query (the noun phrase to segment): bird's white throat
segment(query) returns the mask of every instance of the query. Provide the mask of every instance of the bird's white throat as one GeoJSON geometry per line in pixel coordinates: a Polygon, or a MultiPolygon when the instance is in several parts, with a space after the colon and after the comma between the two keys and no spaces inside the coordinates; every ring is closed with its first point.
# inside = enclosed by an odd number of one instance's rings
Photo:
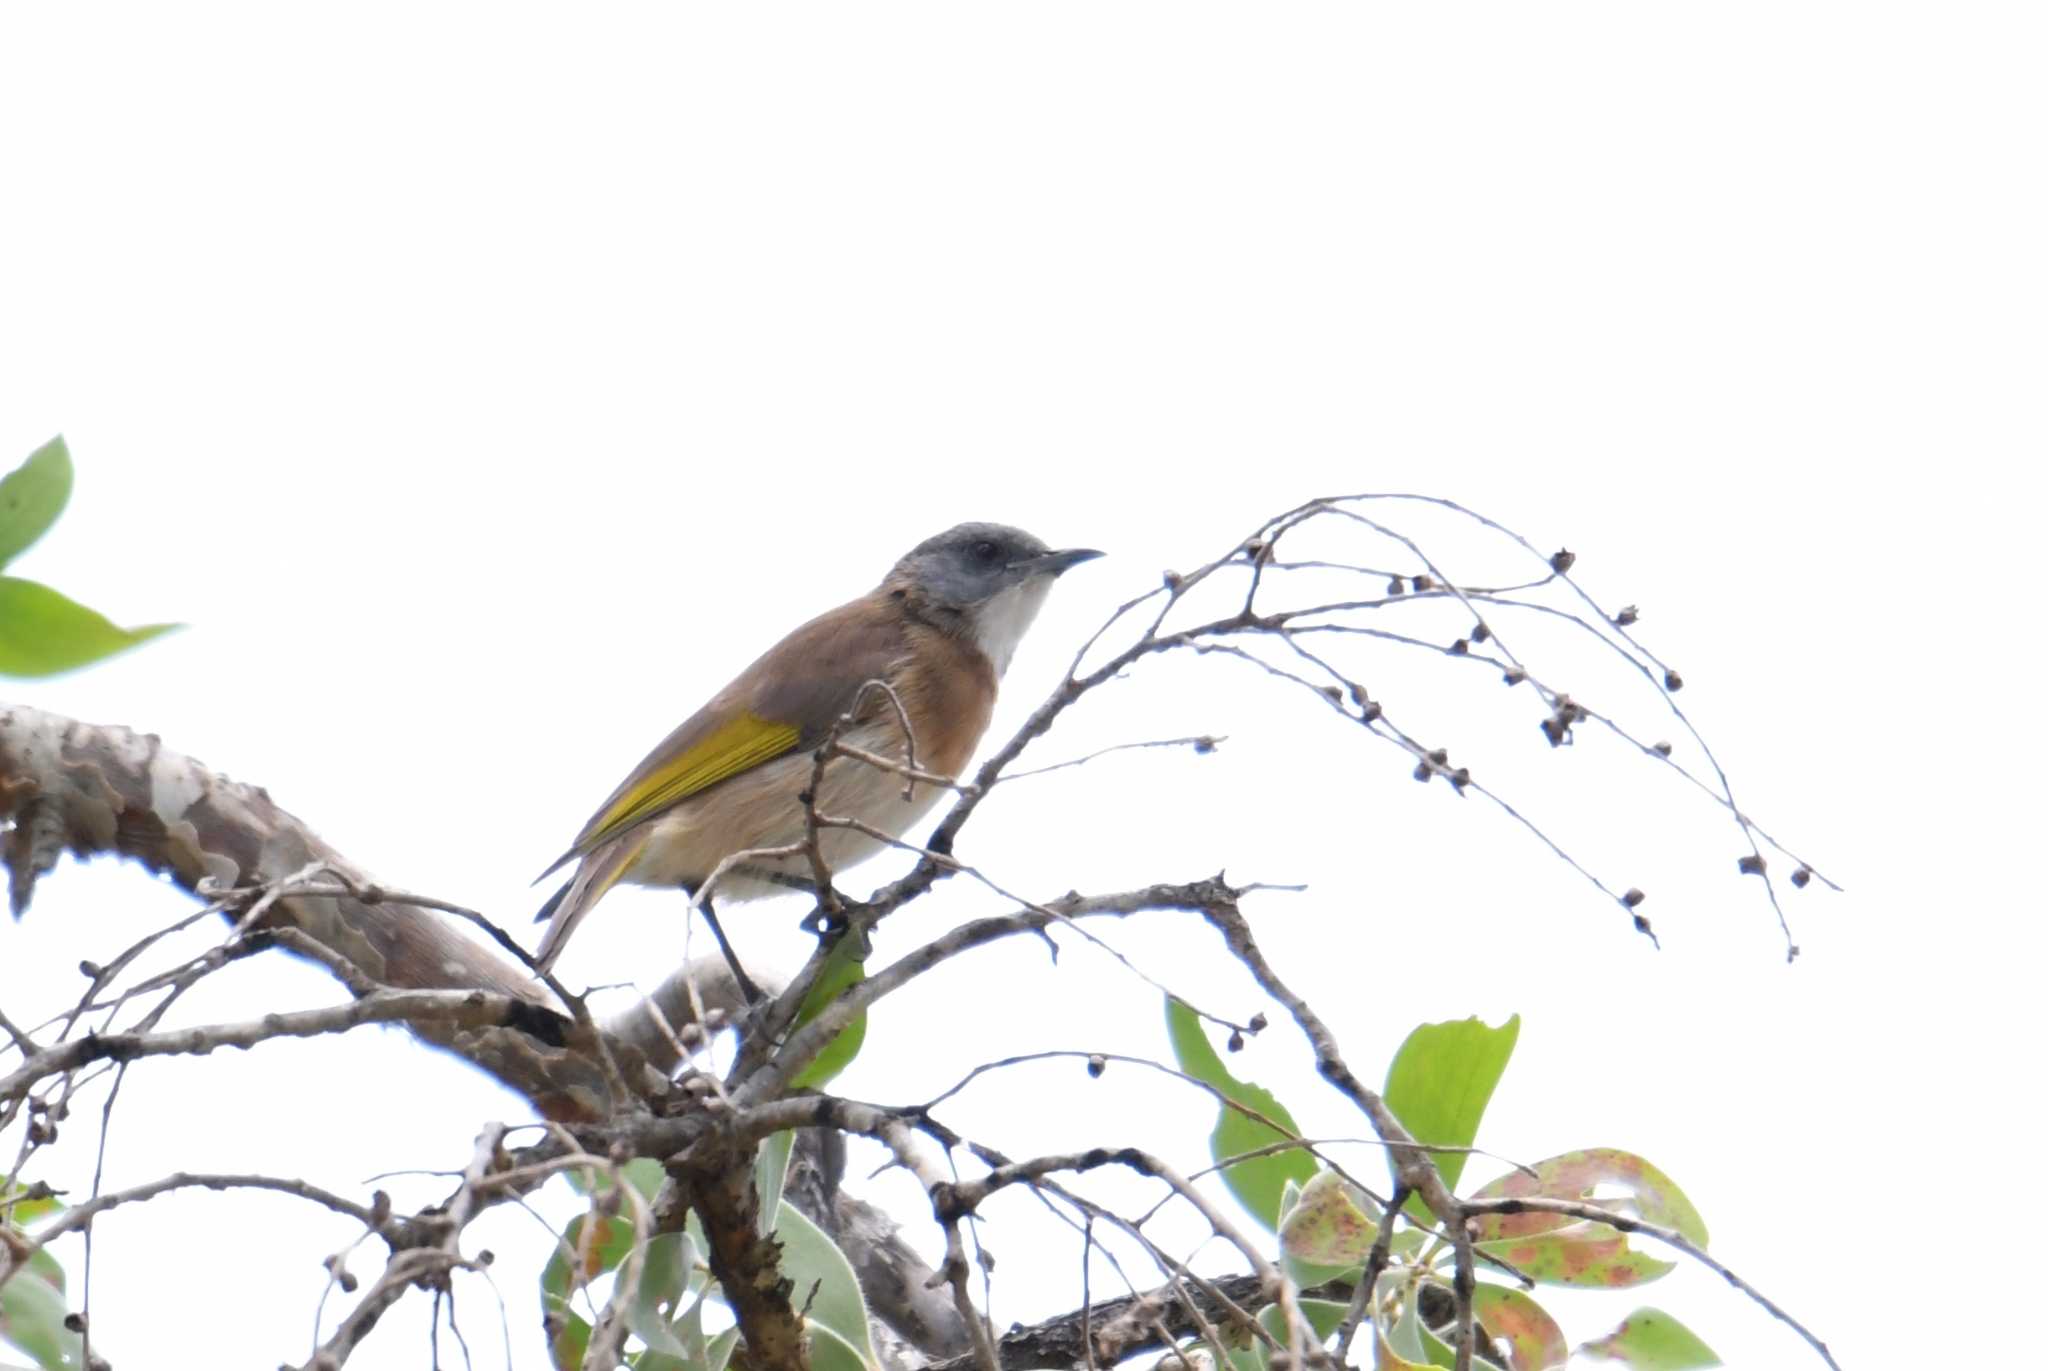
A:
{"type": "Polygon", "coordinates": [[[1033,622],[1044,602],[1053,582],[1050,576],[1039,575],[1002,590],[979,606],[974,615],[972,639],[993,665],[999,677],[1004,674],[1023,635],[1033,622]]]}

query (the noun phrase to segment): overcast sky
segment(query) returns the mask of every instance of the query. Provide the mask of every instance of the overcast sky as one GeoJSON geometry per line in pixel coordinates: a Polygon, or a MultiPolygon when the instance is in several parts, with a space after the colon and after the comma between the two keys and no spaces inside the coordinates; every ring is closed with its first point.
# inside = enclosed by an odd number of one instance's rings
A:
{"type": "MultiPolygon", "coordinates": [[[[1271,956],[1327,1013],[1368,1078],[1417,1021],[1522,1013],[1522,1043],[1479,1141],[1523,1161],[1597,1143],[1640,1150],[1688,1189],[1726,1260],[1829,1338],[1845,1367],[1887,1366],[2011,1334],[1947,1306],[1949,1280],[1994,1281],[2024,1218],[1999,1212],[2038,1076],[2040,706],[2027,565],[2044,431],[2043,21],[2031,6],[1771,4],[1426,7],[1148,5],[729,7],[10,7],[0,19],[0,467],[63,431],[80,472],[70,511],[19,567],[125,622],[184,621],[185,632],[70,679],[5,686],[16,701],[145,730],[272,795],[385,879],[524,923],[539,871],[641,753],[787,627],[865,588],[911,543],[961,518],[997,519],[1112,554],[1066,579],[1009,673],[994,734],[1007,736],[1110,606],[1314,494],[1411,489],[1459,498],[1554,549],[1610,607],[1632,602],[1751,813],[1848,889],[1787,899],[1802,957],[1793,966],[1735,828],[1694,793],[1611,745],[1545,748],[1533,699],[1470,690],[1453,663],[1391,648],[1353,658],[1392,713],[1484,774],[1611,883],[1646,888],[1660,952],[1545,849],[1479,802],[1413,783],[1399,754],[1215,658],[1134,672],[1033,750],[1048,762],[1118,739],[1228,733],[1214,757],[1138,753],[1025,784],[977,818],[971,858],[1034,896],[1213,873],[1309,886],[1248,907],[1271,956]]],[[[290,1172],[348,1192],[391,1168],[459,1168],[484,1122],[526,1118],[518,1099],[391,1031],[133,1070],[107,1145],[110,1188],[182,1168],[290,1172]]],[[[95,1342],[119,1365],[272,1365],[307,1355],[326,1256],[350,1230],[281,1199],[206,1196],[110,1215],[95,1253],[95,1342]]],[[[880,1009],[845,1092],[889,1103],[929,1098],[975,1062],[1044,1045],[1164,1055],[1157,994],[1096,952],[1016,944],[966,960],[880,1009]]],[[[977,1087],[947,1120],[1016,1154],[1137,1139],[1197,1166],[1211,1120],[1202,1098],[1048,1068],[977,1087]]],[[[0,937],[0,1004],[23,1022],[77,996],[76,968],[190,906],[131,867],[65,865],[0,937]]],[[[680,897],[621,891],[592,915],[562,965],[572,981],[649,981],[681,954],[680,897]]],[[[1026,1201],[992,1208],[999,1323],[1076,1304],[1078,1240],[1026,1201]]],[[[1157,914],[1106,931],[1146,972],[1240,1018],[1267,1007],[1202,928],[1157,914]]],[[[1702,1271],[1646,1289],[1740,1366],[1817,1365],[1786,1330],[1702,1271]]],[[[188,997],[177,1023],[332,1001],[323,975],[273,959],[239,965],[188,997]]],[[[543,1365],[533,1288],[546,1234],[509,1213],[480,1225],[509,1313],[513,1366],[543,1365]]],[[[1234,1062],[1284,1094],[1311,1133],[1363,1132],[1279,1026],[1234,1062]]],[[[1662,706],[1560,637],[1532,636],[1560,677],[1660,737],[1662,706]]],[[[749,963],[794,967],[800,906],[774,903],[734,920],[749,963]]],[[[889,960],[988,901],[958,889],[882,930],[889,960]]],[[[422,1365],[424,1303],[394,1313],[353,1365],[422,1365]]],[[[494,1297],[467,1287],[461,1314],[482,1365],[503,1365],[494,1297]]],[[[1635,1300],[1553,1300],[1575,1342],[1607,1330],[1635,1300]]],[[[1432,551],[1479,569],[1501,563],[1470,531],[1418,518],[1432,551]]],[[[85,1111],[48,1179],[83,1189],[96,1111],[85,1111]]],[[[914,1186],[856,1167],[852,1184],[920,1227],[914,1186]]],[[[444,1181],[384,1182],[416,1205],[444,1181]]]]}

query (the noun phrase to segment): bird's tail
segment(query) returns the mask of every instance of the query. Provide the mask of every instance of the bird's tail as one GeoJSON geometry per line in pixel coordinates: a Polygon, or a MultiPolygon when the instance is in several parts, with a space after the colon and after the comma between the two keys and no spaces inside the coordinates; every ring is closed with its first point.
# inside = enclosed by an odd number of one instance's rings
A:
{"type": "Polygon", "coordinates": [[[626,874],[646,841],[645,834],[626,834],[583,857],[571,879],[544,904],[535,919],[549,922],[534,959],[541,972],[549,971],[573,931],[594,905],[626,874]]]}

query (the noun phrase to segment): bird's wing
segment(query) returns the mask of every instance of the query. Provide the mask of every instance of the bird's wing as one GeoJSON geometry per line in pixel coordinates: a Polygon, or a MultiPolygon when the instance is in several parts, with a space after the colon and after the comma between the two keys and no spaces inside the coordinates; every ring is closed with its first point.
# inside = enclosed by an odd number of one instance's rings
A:
{"type": "MultiPolygon", "coordinates": [[[[844,608],[805,624],[764,655],[650,752],[590,819],[569,850],[543,876],[717,784],[792,751],[821,742],[867,680],[891,678],[907,649],[900,620],[893,614],[849,615],[844,608]]],[[[881,701],[869,701],[862,711],[870,714],[881,701]]]]}

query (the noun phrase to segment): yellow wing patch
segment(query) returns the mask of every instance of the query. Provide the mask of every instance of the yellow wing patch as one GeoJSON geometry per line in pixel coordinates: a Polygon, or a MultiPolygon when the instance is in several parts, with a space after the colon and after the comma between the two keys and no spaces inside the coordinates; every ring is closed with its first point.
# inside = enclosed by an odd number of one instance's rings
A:
{"type": "Polygon", "coordinates": [[[800,734],[794,725],[770,721],[746,712],[718,728],[679,756],[663,759],[621,795],[587,827],[575,850],[588,851],[628,828],[725,779],[741,773],[791,750],[800,734]]]}

